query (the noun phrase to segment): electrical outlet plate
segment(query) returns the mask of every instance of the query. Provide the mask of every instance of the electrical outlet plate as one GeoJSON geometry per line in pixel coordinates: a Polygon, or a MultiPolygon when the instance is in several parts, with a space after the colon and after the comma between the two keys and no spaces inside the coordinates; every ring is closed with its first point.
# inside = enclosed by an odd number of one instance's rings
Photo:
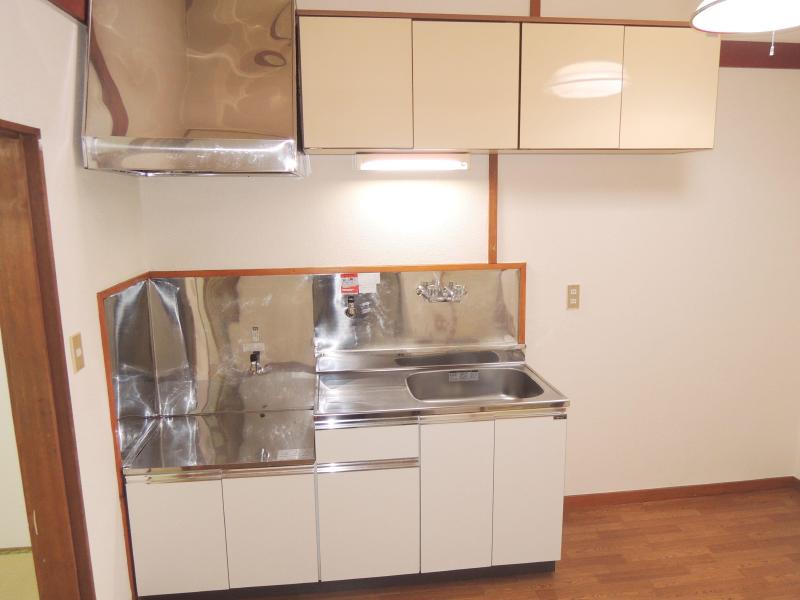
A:
{"type": "Polygon", "coordinates": [[[82,370],[85,365],[85,359],[82,344],[82,338],[80,333],[76,333],[69,338],[73,368],[73,372],[76,373],[82,370]]]}
{"type": "Polygon", "coordinates": [[[567,286],[567,309],[580,309],[580,284],[572,284],[567,286]]]}

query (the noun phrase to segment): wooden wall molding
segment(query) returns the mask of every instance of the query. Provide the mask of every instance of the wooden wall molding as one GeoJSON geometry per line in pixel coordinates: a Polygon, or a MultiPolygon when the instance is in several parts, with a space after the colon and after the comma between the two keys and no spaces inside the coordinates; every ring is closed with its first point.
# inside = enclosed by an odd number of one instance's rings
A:
{"type": "Polygon", "coordinates": [[[800,479],[790,476],[753,480],[685,486],[626,491],[580,495],[566,496],[564,503],[565,511],[596,508],[614,505],[645,502],[690,498],[791,488],[796,488],[800,492],[800,479]]]}
{"type": "Polygon", "coordinates": [[[45,185],[44,166],[37,129],[2,121],[0,125],[0,154],[3,172],[0,176],[0,277],[0,324],[2,328],[12,412],[38,588],[42,598],[69,598],[93,600],[95,595],[77,452],[50,228],[49,209],[45,185]]]}
{"type": "Polygon", "coordinates": [[[529,15],[532,17],[541,17],[541,0],[530,0],[530,8],[529,15]]]}
{"type": "Polygon", "coordinates": [[[489,202],[488,225],[488,263],[494,266],[497,262],[498,226],[498,156],[495,152],[489,155],[489,194],[488,198],[489,202]]]}
{"type": "Polygon", "coordinates": [[[720,67],[727,68],[751,68],[774,69],[800,69],[800,43],[775,43],[776,51],[774,56],[769,56],[770,42],[758,42],[723,40],[721,46],[720,67]]]}
{"type": "Polygon", "coordinates": [[[405,18],[420,21],[464,21],[522,23],[588,24],[597,25],[618,25],[652,27],[673,27],[686,28],[691,27],[689,22],[681,21],[627,20],[559,17],[483,15],[398,12],[378,11],[356,11],[314,10],[305,9],[296,11],[298,17],[320,16],[327,17],[357,17],[380,18],[405,18]]]}
{"type": "Polygon", "coordinates": [[[86,23],[88,11],[87,8],[88,0],[50,0],[50,2],[74,18],[81,22],[86,23]]]}

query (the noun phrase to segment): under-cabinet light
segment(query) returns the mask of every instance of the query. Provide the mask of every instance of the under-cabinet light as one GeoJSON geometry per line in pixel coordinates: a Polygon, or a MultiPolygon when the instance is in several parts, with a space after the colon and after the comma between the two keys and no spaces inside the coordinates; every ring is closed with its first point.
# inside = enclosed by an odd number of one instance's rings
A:
{"type": "Polygon", "coordinates": [[[692,19],[692,25],[698,30],[715,33],[758,33],[779,31],[800,26],[800,2],[796,0],[703,0],[700,4],[692,19]]]}
{"type": "Polygon", "coordinates": [[[358,170],[365,171],[410,172],[453,171],[468,170],[470,166],[470,155],[466,154],[356,154],[356,166],[358,170]]]}

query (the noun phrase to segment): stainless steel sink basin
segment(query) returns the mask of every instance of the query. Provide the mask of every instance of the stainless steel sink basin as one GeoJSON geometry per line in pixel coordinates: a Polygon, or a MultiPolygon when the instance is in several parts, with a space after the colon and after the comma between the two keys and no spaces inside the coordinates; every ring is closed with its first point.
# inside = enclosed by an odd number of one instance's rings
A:
{"type": "Polygon", "coordinates": [[[442,403],[475,402],[485,403],[498,402],[511,402],[535,397],[543,394],[544,390],[535,380],[522,370],[507,368],[479,368],[450,371],[432,371],[416,373],[408,376],[406,380],[409,391],[417,400],[427,403],[442,403]]]}

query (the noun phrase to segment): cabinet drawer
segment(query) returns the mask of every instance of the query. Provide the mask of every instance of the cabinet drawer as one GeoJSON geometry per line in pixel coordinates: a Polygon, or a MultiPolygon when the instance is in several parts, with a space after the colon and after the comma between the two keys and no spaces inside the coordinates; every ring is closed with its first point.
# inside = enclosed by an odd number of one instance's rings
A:
{"type": "Polygon", "coordinates": [[[319,430],[315,432],[317,464],[344,462],[382,460],[406,458],[415,458],[419,456],[419,429],[417,425],[399,425],[395,426],[366,427],[326,430],[319,430]]]}

